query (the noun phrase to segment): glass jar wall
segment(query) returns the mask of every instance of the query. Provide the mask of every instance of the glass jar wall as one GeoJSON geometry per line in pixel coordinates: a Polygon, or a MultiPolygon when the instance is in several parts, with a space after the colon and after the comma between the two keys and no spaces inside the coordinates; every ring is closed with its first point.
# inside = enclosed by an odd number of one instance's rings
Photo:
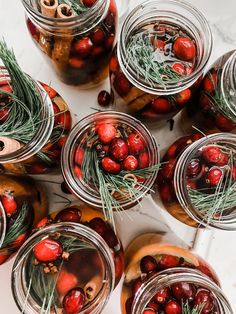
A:
{"type": "Polygon", "coordinates": [[[229,133],[219,133],[204,137],[200,134],[196,134],[191,136],[186,136],[173,143],[168,149],[163,159],[162,168],[158,175],[157,184],[159,193],[165,207],[175,218],[191,226],[207,226],[227,230],[235,230],[236,226],[236,218],[235,214],[236,202],[234,198],[235,180],[235,154],[236,136],[229,133]]]}
{"type": "Polygon", "coordinates": [[[201,84],[198,96],[192,105],[187,108],[186,112],[184,112],[181,120],[181,124],[185,131],[189,131],[192,125],[199,128],[203,131],[210,133],[215,133],[220,131],[227,132],[231,132],[235,133],[236,127],[236,111],[235,106],[236,100],[235,96],[236,88],[236,51],[231,51],[220,57],[211,67],[204,78],[201,84]]]}
{"type": "Polygon", "coordinates": [[[135,8],[126,18],[121,30],[121,35],[110,62],[110,70],[111,92],[113,99],[114,108],[119,111],[128,113],[147,123],[157,125],[162,121],[170,119],[189,103],[196,88],[200,82],[203,72],[211,53],[212,43],[211,33],[207,22],[200,12],[189,4],[182,1],[172,0],[147,1],[135,8]]]}
{"type": "Polygon", "coordinates": [[[124,266],[122,245],[109,224],[104,220],[104,216],[100,213],[83,204],[78,203],[46,217],[37,224],[35,232],[18,253],[13,269],[12,280],[12,284],[14,297],[19,309],[25,313],[38,313],[40,308],[44,310],[44,313],[71,313],[72,309],[76,313],[101,313],[101,312],[108,300],[110,295],[122,276],[124,266]]]}
{"type": "Polygon", "coordinates": [[[159,151],[155,139],[146,128],[139,121],[128,115],[111,111],[92,114],[79,121],[77,125],[72,129],[64,148],[62,158],[62,170],[64,178],[70,190],[80,199],[92,206],[103,210],[106,217],[109,221],[113,222],[113,210],[119,211],[133,206],[150,191],[155,180],[159,167],[159,151]]]}
{"type": "MultiPolygon", "coordinates": [[[[66,103],[60,95],[51,87],[46,84],[35,81],[31,78],[24,74],[27,79],[31,82],[34,90],[36,90],[37,99],[27,102],[23,101],[19,98],[16,98],[14,86],[12,86],[11,77],[14,85],[16,78],[14,75],[10,77],[8,72],[5,68],[1,68],[0,77],[0,99],[1,103],[0,114],[0,144],[1,148],[0,155],[0,165],[3,171],[20,174],[40,174],[52,171],[57,168],[59,168],[60,162],[61,151],[72,124],[72,120],[70,112],[66,103]]],[[[20,92],[24,93],[23,89],[19,88],[20,92]]]]}
{"type": "Polygon", "coordinates": [[[209,264],[194,253],[188,250],[166,242],[165,237],[157,234],[144,234],[132,241],[127,250],[125,258],[125,276],[121,301],[123,314],[152,314],[156,313],[177,314],[194,313],[211,314],[215,313],[220,314],[232,314],[233,312],[231,307],[219,286],[219,282],[216,274],[209,264]]]}
{"type": "Polygon", "coordinates": [[[0,264],[2,264],[15,253],[26,240],[28,237],[34,225],[47,214],[47,201],[44,193],[41,187],[34,180],[29,177],[23,176],[8,175],[0,174],[0,248],[0,264]]]}
{"type": "Polygon", "coordinates": [[[23,4],[25,8],[27,25],[31,36],[37,46],[43,53],[49,63],[55,70],[59,78],[66,84],[80,86],[84,88],[91,87],[98,84],[108,76],[108,64],[115,38],[117,27],[117,8],[114,0],[80,1],[70,7],[64,1],[56,0],[46,2],[40,1],[22,0],[23,4]]]}

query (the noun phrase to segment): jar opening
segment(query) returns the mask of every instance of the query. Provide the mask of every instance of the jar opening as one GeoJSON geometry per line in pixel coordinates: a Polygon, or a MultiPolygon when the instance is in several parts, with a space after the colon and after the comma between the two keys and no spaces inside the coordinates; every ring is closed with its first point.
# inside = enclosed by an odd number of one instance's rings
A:
{"type": "Polygon", "coordinates": [[[132,314],[136,314],[143,313],[147,305],[150,301],[156,294],[160,289],[168,288],[172,285],[178,283],[185,282],[193,284],[204,289],[206,289],[212,293],[216,303],[217,310],[222,314],[232,314],[233,312],[231,307],[227,299],[220,288],[207,277],[200,272],[193,269],[189,269],[178,267],[179,268],[170,269],[162,271],[154,275],[140,288],[135,297],[133,306],[132,310],[132,314]]]}
{"type": "MultiPolygon", "coordinates": [[[[117,129],[121,130],[121,139],[122,137],[122,132],[136,132],[139,137],[143,140],[148,154],[150,169],[153,166],[157,167],[159,162],[159,151],[155,140],[148,130],[137,120],[125,114],[111,111],[105,111],[107,112],[98,113],[90,115],[80,121],[72,130],[68,138],[62,154],[62,169],[63,175],[68,185],[75,195],[87,203],[98,208],[103,208],[104,202],[102,201],[101,192],[94,184],[90,183],[94,181],[84,182],[83,175],[83,170],[79,176],[78,173],[78,167],[75,163],[75,153],[81,151],[87,151],[83,145],[87,140],[88,134],[92,134],[91,130],[95,130],[97,125],[106,123],[117,126],[117,129]]],[[[129,197],[127,197],[127,193],[123,192],[116,196],[116,199],[120,206],[126,208],[132,205],[144,196],[151,189],[158,171],[154,170],[147,176],[142,184],[137,183],[137,193],[135,197],[130,191],[129,197]]],[[[130,172],[130,176],[123,176],[122,183],[127,177],[127,180],[131,180],[131,170],[130,172]]],[[[111,205],[115,209],[120,209],[115,207],[115,202],[111,205]]],[[[85,152],[84,161],[88,157],[85,152]]],[[[92,167],[91,162],[87,167],[92,167]]],[[[82,163],[80,170],[84,167],[82,163]]],[[[97,139],[95,132],[94,139],[97,139]]],[[[106,203],[105,206],[109,206],[106,203]]]]}
{"type": "MultiPolygon", "coordinates": [[[[129,14],[124,23],[121,32],[121,38],[118,44],[118,57],[122,70],[131,82],[133,84],[140,89],[153,94],[173,94],[187,88],[195,82],[200,76],[209,59],[212,47],[212,35],[208,23],[202,14],[196,9],[187,3],[182,1],[172,0],[165,1],[161,0],[155,1],[150,0],[143,3],[136,8],[129,14]],[[186,75],[182,75],[173,70],[174,62],[179,62],[170,52],[173,42],[177,37],[176,36],[192,38],[192,45],[194,41],[195,43],[196,56],[192,73],[186,75]],[[164,48],[158,47],[161,41],[162,29],[165,24],[165,32],[169,31],[169,37],[164,39],[165,44],[164,48]],[[165,54],[159,52],[163,49],[165,49],[165,54]],[[153,50],[153,45],[158,48],[153,50]]],[[[190,64],[189,60],[184,64],[190,64]]]]}
{"type": "Polygon", "coordinates": [[[235,176],[234,172],[235,166],[236,139],[235,135],[219,133],[207,136],[195,142],[184,151],[177,162],[174,178],[174,182],[176,195],[180,204],[190,217],[196,221],[201,225],[227,230],[235,230],[236,226],[236,202],[234,198],[235,180],[235,176]]]}
{"type": "Polygon", "coordinates": [[[81,313],[88,311],[96,314],[98,309],[102,310],[108,299],[114,287],[114,262],[110,251],[107,245],[104,241],[98,234],[87,227],[76,223],[57,223],[34,234],[20,250],[13,267],[12,282],[12,287],[15,300],[20,310],[24,311],[27,306],[27,313],[37,313],[42,309],[49,313],[54,310],[56,312],[63,308],[65,299],[68,293],[74,289],[81,291],[84,295],[84,303],[81,313]],[[45,254],[46,242],[47,240],[50,246],[54,246],[54,255],[57,248],[62,249],[56,260],[52,260],[52,256],[45,254]],[[45,259],[50,257],[50,261],[45,259]]]}
{"type": "MultiPolygon", "coordinates": [[[[34,115],[32,115],[33,109],[27,106],[22,102],[16,102],[17,106],[22,108],[20,116],[17,116],[18,125],[11,126],[11,118],[6,120],[1,126],[0,135],[0,163],[11,163],[19,162],[26,159],[39,152],[43,146],[47,143],[51,133],[52,133],[54,121],[54,113],[52,103],[47,93],[39,83],[32,80],[38,93],[40,107],[34,108],[34,115]],[[21,132],[15,132],[17,129],[21,129],[21,132]],[[30,133],[31,139],[29,136],[30,133]]],[[[0,81],[4,82],[7,81],[7,86],[11,84],[9,75],[7,71],[4,67],[1,67],[0,72],[1,72],[0,81]]],[[[1,100],[4,102],[14,102],[14,99],[8,98],[10,99],[1,100]]],[[[29,106],[33,105],[29,102],[29,106]]],[[[15,113],[11,111],[11,115],[15,113]]],[[[16,112],[15,114],[20,114],[16,112]]]]}

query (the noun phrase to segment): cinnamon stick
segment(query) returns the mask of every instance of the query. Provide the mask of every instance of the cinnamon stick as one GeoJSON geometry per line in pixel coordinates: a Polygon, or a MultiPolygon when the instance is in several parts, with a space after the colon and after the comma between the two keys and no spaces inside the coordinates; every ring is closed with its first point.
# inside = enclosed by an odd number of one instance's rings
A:
{"type": "MultiPolygon", "coordinates": [[[[58,5],[59,5],[58,0],[41,0],[40,2],[41,12],[44,16],[52,18],[55,17],[58,5]]],[[[40,29],[39,44],[44,52],[48,55],[52,54],[51,53],[52,47],[51,41],[52,43],[52,36],[48,35],[47,33],[40,29]]]]}
{"type": "Polygon", "coordinates": [[[22,147],[22,144],[16,140],[10,138],[4,137],[0,137],[0,156],[6,155],[14,152],[18,150],[22,147]]]}
{"type": "Polygon", "coordinates": [[[84,290],[87,302],[91,302],[97,295],[99,291],[101,288],[101,276],[97,275],[96,275],[85,285],[84,290]]]}
{"type": "MultiPolygon", "coordinates": [[[[58,67],[62,67],[63,68],[68,63],[70,54],[71,44],[73,37],[72,33],[68,29],[68,31],[63,30],[63,36],[56,37],[55,35],[54,40],[55,38],[54,47],[52,53],[52,58],[58,67]]],[[[73,11],[69,5],[65,4],[62,4],[57,7],[57,18],[66,19],[66,18],[70,18],[76,16],[75,12],[73,11]]]]}

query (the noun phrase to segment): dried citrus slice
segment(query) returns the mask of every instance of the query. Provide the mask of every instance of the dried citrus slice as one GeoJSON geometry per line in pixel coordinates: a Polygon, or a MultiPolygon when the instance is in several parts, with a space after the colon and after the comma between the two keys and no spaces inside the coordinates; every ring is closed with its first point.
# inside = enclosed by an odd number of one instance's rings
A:
{"type": "Polygon", "coordinates": [[[159,234],[152,233],[150,234],[146,234],[139,237],[134,240],[130,245],[127,250],[126,257],[125,255],[126,260],[125,277],[125,282],[128,283],[138,278],[141,274],[140,265],[140,261],[144,256],[149,255],[156,257],[163,254],[175,256],[180,257],[184,257],[185,261],[191,264],[196,267],[199,265],[198,258],[190,251],[186,249],[173,245],[166,243],[161,243],[161,237],[163,242],[163,236],[159,234]]]}

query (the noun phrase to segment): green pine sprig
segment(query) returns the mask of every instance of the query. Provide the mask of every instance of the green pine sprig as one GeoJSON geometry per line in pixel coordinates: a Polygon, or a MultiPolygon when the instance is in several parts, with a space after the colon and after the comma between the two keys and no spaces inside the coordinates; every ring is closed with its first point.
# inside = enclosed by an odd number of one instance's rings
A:
{"type": "Polygon", "coordinates": [[[190,306],[188,300],[186,303],[182,303],[182,314],[201,314],[204,307],[204,304],[203,304],[193,307],[190,306]]]}
{"type": "MultiPolygon", "coordinates": [[[[182,75],[179,73],[173,70],[171,66],[166,62],[165,58],[161,59],[161,54],[158,60],[156,56],[155,48],[151,40],[151,36],[150,32],[142,31],[131,36],[129,41],[127,44],[127,57],[128,61],[127,64],[136,71],[137,75],[142,78],[153,87],[156,84],[165,87],[166,83],[173,82],[178,82],[182,75]]],[[[153,34],[155,43],[156,37],[155,32],[153,34]]]]}

